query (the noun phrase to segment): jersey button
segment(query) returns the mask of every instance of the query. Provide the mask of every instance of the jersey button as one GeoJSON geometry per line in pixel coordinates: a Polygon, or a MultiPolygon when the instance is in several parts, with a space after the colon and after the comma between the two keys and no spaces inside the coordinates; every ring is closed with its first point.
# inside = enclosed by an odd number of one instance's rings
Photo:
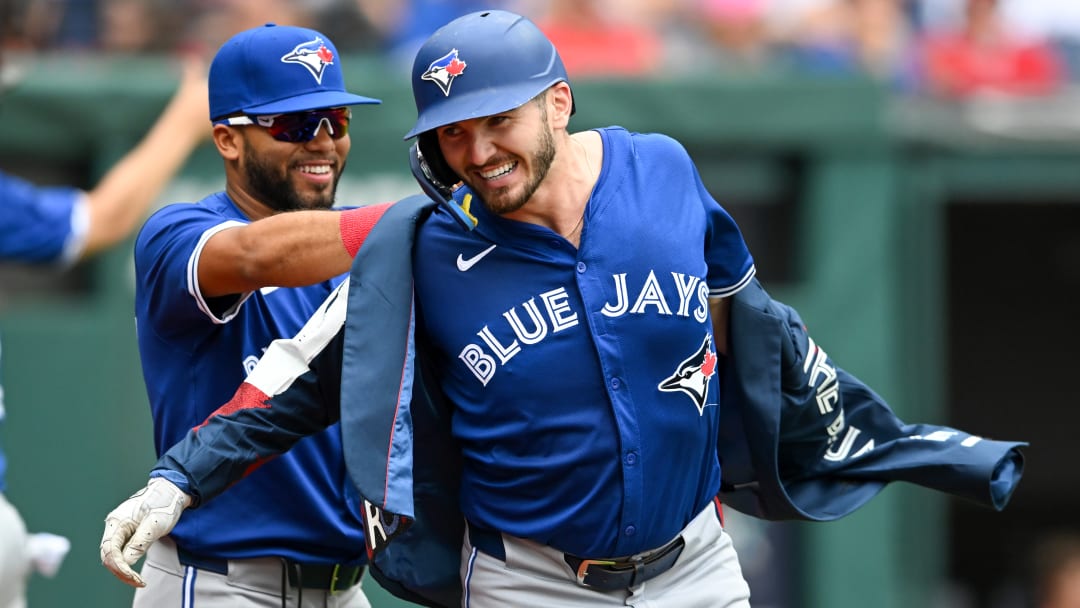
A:
{"type": "Polygon", "coordinates": [[[625,461],[627,465],[635,465],[637,461],[637,454],[634,452],[628,452],[625,457],[625,461]]]}
{"type": "Polygon", "coordinates": [[[610,385],[614,390],[618,390],[621,386],[621,382],[619,378],[612,378],[610,381],[610,385]]]}
{"type": "Polygon", "coordinates": [[[580,273],[584,273],[586,270],[586,264],[583,262],[578,262],[577,265],[577,271],[580,273]]]}
{"type": "Polygon", "coordinates": [[[624,534],[627,536],[632,536],[637,533],[636,532],[636,527],[633,525],[628,525],[624,530],[624,534]]]}

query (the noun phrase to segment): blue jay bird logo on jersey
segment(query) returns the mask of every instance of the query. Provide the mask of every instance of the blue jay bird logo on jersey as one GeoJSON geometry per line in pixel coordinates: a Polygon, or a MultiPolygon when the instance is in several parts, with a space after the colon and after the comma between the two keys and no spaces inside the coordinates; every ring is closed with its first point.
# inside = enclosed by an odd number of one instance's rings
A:
{"type": "Polygon", "coordinates": [[[317,83],[321,84],[321,80],[326,67],[334,63],[334,54],[324,43],[321,37],[316,37],[314,40],[297,45],[291,52],[281,57],[281,62],[299,64],[306,68],[316,79],[317,83]]]}
{"type": "Polygon", "coordinates": [[[458,50],[455,48],[445,55],[431,63],[421,78],[433,82],[439,86],[445,96],[449,96],[451,86],[454,79],[462,74],[467,66],[465,62],[459,59],[458,50]]]}
{"type": "Polygon", "coordinates": [[[682,392],[691,398],[699,412],[699,417],[703,413],[708,394],[710,380],[716,373],[718,358],[712,346],[712,338],[711,334],[706,334],[704,341],[698,350],[678,366],[673,374],[658,385],[658,389],[665,392],[682,392]]]}

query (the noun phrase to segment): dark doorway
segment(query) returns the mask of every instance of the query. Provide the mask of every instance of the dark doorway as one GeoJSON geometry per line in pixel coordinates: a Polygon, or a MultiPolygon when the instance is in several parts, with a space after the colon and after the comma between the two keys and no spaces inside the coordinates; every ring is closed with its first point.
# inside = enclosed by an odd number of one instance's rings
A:
{"type": "Polygon", "coordinates": [[[1028,199],[1011,202],[954,199],[947,207],[947,360],[946,380],[950,425],[979,432],[989,437],[1029,441],[1024,478],[1008,508],[1002,513],[954,501],[950,507],[950,577],[967,590],[978,608],[1007,608],[1029,606],[1031,552],[1035,542],[1051,534],[1080,527],[1080,451],[1076,437],[1080,430],[1080,209],[1079,200],[1028,199]]]}

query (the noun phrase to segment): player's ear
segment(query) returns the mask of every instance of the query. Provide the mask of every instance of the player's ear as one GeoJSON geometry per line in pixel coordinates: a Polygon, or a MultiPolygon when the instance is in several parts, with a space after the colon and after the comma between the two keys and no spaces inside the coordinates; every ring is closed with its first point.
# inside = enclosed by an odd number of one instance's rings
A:
{"type": "Polygon", "coordinates": [[[236,160],[241,157],[242,149],[242,138],[240,137],[239,130],[223,124],[218,124],[213,126],[212,137],[214,142],[221,156],[226,160],[236,160]]]}
{"type": "Polygon", "coordinates": [[[549,88],[547,96],[547,103],[549,103],[549,115],[551,116],[553,127],[560,128],[564,128],[568,125],[569,119],[573,111],[573,99],[571,90],[569,86],[566,82],[559,82],[549,88]]]}

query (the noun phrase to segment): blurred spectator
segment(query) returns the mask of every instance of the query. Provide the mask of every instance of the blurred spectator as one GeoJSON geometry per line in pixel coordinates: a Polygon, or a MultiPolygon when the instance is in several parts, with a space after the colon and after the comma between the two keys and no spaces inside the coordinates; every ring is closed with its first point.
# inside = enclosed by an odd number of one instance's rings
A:
{"type": "Polygon", "coordinates": [[[316,24],[314,28],[334,40],[340,53],[377,53],[385,47],[385,34],[369,19],[360,6],[360,0],[317,0],[321,4],[315,9],[316,24]]]}
{"type": "Polygon", "coordinates": [[[1000,9],[1003,19],[1015,27],[1022,33],[1045,38],[1058,50],[1060,57],[1067,67],[1069,81],[1080,82],[1080,2],[1073,0],[1003,0],[1000,9]]]}
{"type": "Polygon", "coordinates": [[[271,22],[309,28],[314,28],[314,18],[308,2],[285,0],[262,0],[255,2],[244,0],[188,0],[189,20],[181,42],[185,50],[209,57],[223,44],[236,33],[271,22]]]}
{"type": "Polygon", "coordinates": [[[1024,35],[1001,17],[996,0],[966,0],[961,21],[957,25],[928,31],[921,45],[925,84],[929,92],[953,98],[963,98],[978,94],[993,93],[1023,96],[1043,95],[1055,92],[1064,84],[1066,77],[1062,63],[1054,48],[1045,37],[1024,35]]]}
{"type": "Polygon", "coordinates": [[[811,3],[806,0],[778,0],[774,5],[774,23],[778,24],[778,42],[796,69],[809,74],[846,76],[864,74],[880,80],[896,90],[912,90],[917,86],[918,78],[913,27],[907,8],[902,0],[819,0],[811,3]]]}
{"type": "Polygon", "coordinates": [[[599,76],[643,76],[655,73],[664,62],[662,39],[651,25],[665,19],[657,9],[662,5],[641,5],[631,0],[550,0],[546,9],[531,17],[559,50],[568,73],[572,79],[599,76]]]}
{"type": "MultiPolygon", "coordinates": [[[[337,31],[341,51],[371,50],[379,47],[381,34],[366,19],[359,6],[367,0],[172,0],[5,0],[0,3],[0,32],[3,48],[34,51],[91,50],[114,53],[166,53],[176,51],[196,52],[208,58],[226,40],[237,32],[271,22],[315,28],[331,36],[337,31]]],[[[402,3],[371,0],[389,6],[398,6],[402,3]]]]}
{"type": "Polygon", "coordinates": [[[857,63],[864,72],[900,90],[911,90],[916,87],[918,77],[915,65],[915,34],[903,0],[848,0],[852,21],[852,33],[857,63]]]}
{"type": "Polygon", "coordinates": [[[436,29],[458,17],[469,13],[487,9],[499,9],[514,10],[513,2],[506,0],[352,0],[366,18],[382,36],[381,50],[391,62],[410,68],[417,51],[421,45],[436,29]]]}
{"type": "Polygon", "coordinates": [[[88,48],[96,44],[96,2],[92,0],[7,0],[1,2],[3,37],[3,48],[22,50],[41,50],[71,47],[88,48]]]}
{"type": "Polygon", "coordinates": [[[1034,587],[1036,608],[1080,608],[1080,535],[1073,533],[1050,536],[1037,546],[1034,556],[1034,587]]]}
{"type": "Polygon", "coordinates": [[[2,4],[3,48],[34,51],[81,50],[89,49],[121,53],[169,51],[175,44],[179,21],[190,16],[190,6],[186,3],[167,0],[7,0],[2,4]]]}
{"type": "Polygon", "coordinates": [[[850,17],[845,0],[773,0],[770,9],[771,26],[776,42],[801,71],[818,74],[848,74],[854,69],[850,51],[852,43],[850,17]]]}
{"type": "Polygon", "coordinates": [[[97,0],[97,49],[106,52],[118,53],[163,52],[171,50],[175,47],[182,17],[178,10],[186,8],[183,3],[173,2],[166,0],[97,0]]]}
{"type": "Polygon", "coordinates": [[[769,35],[768,0],[696,0],[693,18],[702,30],[710,47],[707,57],[710,67],[725,72],[742,73],[760,71],[775,61],[774,47],[769,35]]]}

